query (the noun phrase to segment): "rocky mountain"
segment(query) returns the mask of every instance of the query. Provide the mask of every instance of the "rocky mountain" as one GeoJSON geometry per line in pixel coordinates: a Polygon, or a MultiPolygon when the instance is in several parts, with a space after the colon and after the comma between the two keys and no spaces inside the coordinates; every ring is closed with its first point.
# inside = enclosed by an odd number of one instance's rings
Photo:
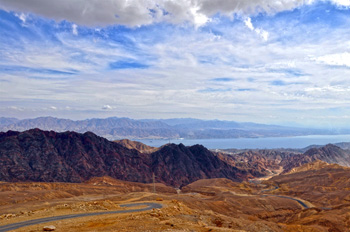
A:
{"type": "Polygon", "coordinates": [[[324,161],[328,163],[335,163],[344,166],[350,166],[350,156],[349,151],[346,151],[337,146],[332,144],[327,145],[320,148],[313,148],[305,152],[304,155],[305,156],[311,157],[312,159],[316,159],[324,161]]]}
{"type": "Polygon", "coordinates": [[[283,172],[287,172],[291,170],[296,167],[302,166],[304,164],[310,163],[315,161],[318,160],[323,161],[329,163],[337,164],[350,167],[350,153],[348,150],[344,150],[332,144],[328,144],[328,145],[318,148],[312,148],[306,151],[305,153],[296,155],[294,156],[290,156],[288,160],[281,161],[281,165],[283,166],[285,171],[283,172]]]}
{"type": "Polygon", "coordinates": [[[211,152],[202,146],[198,145],[190,147],[182,145],[169,144],[150,154],[141,153],[134,149],[129,149],[122,145],[108,140],[89,132],[82,134],[74,132],[67,132],[59,133],[52,131],[43,131],[39,129],[32,129],[24,132],[9,131],[0,133],[0,158],[1,162],[0,171],[0,181],[32,181],[55,182],[83,182],[93,177],[108,176],[121,180],[150,183],[154,172],[158,182],[178,187],[185,185],[199,179],[208,178],[226,178],[237,181],[241,181],[253,177],[249,170],[236,168],[221,160],[211,152]]]}
{"type": "Polygon", "coordinates": [[[261,150],[246,150],[242,152],[233,153],[227,151],[227,153],[218,153],[219,157],[226,162],[238,167],[254,168],[257,172],[266,174],[267,175],[272,172],[276,172],[282,168],[284,173],[288,172],[294,168],[301,166],[304,164],[313,162],[319,160],[329,163],[333,163],[350,167],[350,150],[344,150],[337,146],[329,143],[328,145],[309,149],[303,153],[295,151],[267,149],[261,150]]]}
{"type": "Polygon", "coordinates": [[[113,141],[121,145],[129,149],[134,149],[142,153],[151,153],[156,151],[160,148],[148,146],[140,142],[130,140],[126,139],[122,139],[124,140],[117,140],[113,141]]]}
{"type": "Polygon", "coordinates": [[[239,169],[224,162],[207,149],[201,145],[196,145],[189,147],[182,145],[169,144],[169,145],[164,146],[159,150],[151,154],[153,171],[157,177],[163,180],[167,180],[167,183],[173,186],[180,187],[184,183],[190,183],[200,179],[221,178],[225,178],[238,181],[245,180],[252,176],[247,170],[239,169]]]}
{"type": "Polygon", "coordinates": [[[33,129],[25,132],[16,132],[10,131],[6,133],[0,133],[0,158],[2,164],[0,168],[0,180],[7,181],[28,181],[61,182],[81,182],[89,179],[95,176],[110,176],[117,179],[144,182],[151,181],[152,176],[147,155],[128,149],[121,145],[109,141],[90,132],[82,134],[71,132],[57,133],[53,131],[44,131],[37,129],[33,129]]]}
{"type": "Polygon", "coordinates": [[[137,142],[126,141],[112,142],[89,131],[83,134],[75,132],[67,132],[59,133],[52,131],[43,131],[38,128],[22,132],[9,131],[0,133],[0,181],[35,181],[58,182],[83,182],[93,177],[108,176],[121,180],[148,183],[152,182],[152,176],[154,172],[157,182],[179,187],[200,179],[223,178],[240,181],[273,174],[282,169],[286,173],[294,168],[316,160],[320,160],[330,163],[335,163],[345,166],[350,166],[350,152],[330,144],[320,148],[313,148],[304,153],[298,153],[269,150],[246,151],[242,153],[233,154],[215,153],[200,145],[188,147],[182,145],[168,144],[158,149],[154,149],[137,142]]]}
{"type": "Polygon", "coordinates": [[[129,139],[157,139],[180,138],[192,139],[227,138],[251,137],[286,136],[291,136],[317,134],[332,134],[332,132],[321,130],[286,127],[272,125],[268,125],[252,123],[240,123],[232,121],[209,120],[189,119],[165,119],[155,120],[151,119],[145,120],[135,120],[127,118],[121,118],[113,117],[102,119],[90,119],[74,121],[67,119],[62,119],[51,117],[41,117],[37,118],[20,120],[11,118],[2,118],[0,121],[0,131],[5,132],[9,130],[19,131],[23,131],[35,128],[39,128],[43,130],[53,130],[59,132],[70,131],[74,131],[82,133],[89,131],[106,138],[112,140],[128,138],[129,139]]]}
{"type": "Polygon", "coordinates": [[[0,117],[0,126],[4,126],[8,125],[13,124],[19,121],[19,119],[13,118],[0,117]]]}
{"type": "Polygon", "coordinates": [[[328,207],[333,204],[348,204],[350,200],[350,194],[349,192],[350,184],[349,180],[350,176],[350,168],[341,166],[337,164],[331,164],[317,159],[315,162],[307,163],[299,167],[293,168],[290,172],[271,178],[268,182],[274,183],[275,187],[277,184],[279,187],[278,191],[288,195],[293,195],[301,197],[301,198],[316,202],[324,207],[328,207]]]}

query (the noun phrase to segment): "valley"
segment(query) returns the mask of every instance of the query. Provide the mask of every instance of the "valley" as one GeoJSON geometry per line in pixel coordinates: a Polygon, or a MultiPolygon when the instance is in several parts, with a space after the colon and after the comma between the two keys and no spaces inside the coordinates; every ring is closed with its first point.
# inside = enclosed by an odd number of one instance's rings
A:
{"type": "Polygon", "coordinates": [[[149,202],[161,204],[162,208],[139,212],[117,214],[99,215],[61,220],[20,228],[15,231],[41,231],[45,225],[54,225],[60,231],[198,231],[349,231],[350,219],[350,192],[346,175],[350,175],[350,169],[324,163],[320,160],[293,170],[289,173],[276,176],[259,184],[246,182],[236,182],[225,179],[205,179],[196,181],[183,187],[178,194],[174,188],[160,184],[156,184],[156,193],[154,193],[152,184],[145,184],[121,181],[108,177],[95,178],[85,183],[43,183],[36,182],[6,183],[2,182],[0,186],[3,196],[0,205],[0,226],[30,220],[55,216],[99,212],[105,213],[123,209],[122,204],[149,202]],[[315,182],[314,178],[327,174],[322,183],[315,182]]]}
{"type": "Polygon", "coordinates": [[[0,232],[155,232],[350,232],[350,48],[350,0],[103,0],[0,0],[0,232]]]}
{"type": "Polygon", "coordinates": [[[127,140],[111,142],[90,132],[82,134],[74,132],[65,132],[61,133],[33,129],[29,131],[0,133],[0,158],[3,164],[0,168],[0,231],[10,228],[12,224],[34,220],[45,221],[52,217],[57,220],[18,228],[14,231],[42,231],[44,226],[54,225],[57,231],[258,231],[349,231],[350,219],[350,152],[333,144],[301,150],[278,149],[274,150],[227,150],[211,151],[200,145],[189,146],[170,144],[158,148],[127,140]],[[123,205],[136,203],[132,207],[126,209],[123,205]]]}

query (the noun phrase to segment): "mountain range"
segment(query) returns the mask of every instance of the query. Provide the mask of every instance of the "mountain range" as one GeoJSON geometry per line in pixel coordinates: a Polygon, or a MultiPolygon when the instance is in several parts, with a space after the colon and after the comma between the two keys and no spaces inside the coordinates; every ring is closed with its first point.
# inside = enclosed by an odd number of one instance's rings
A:
{"type": "Polygon", "coordinates": [[[169,144],[150,154],[142,153],[137,150],[128,148],[115,142],[113,142],[89,132],[83,134],[72,132],[57,133],[53,131],[44,131],[37,129],[32,129],[24,132],[0,132],[0,159],[1,163],[0,170],[0,181],[30,181],[53,182],[82,182],[97,176],[110,176],[117,179],[138,182],[148,183],[152,182],[152,177],[154,173],[158,182],[164,183],[172,186],[179,187],[199,179],[214,178],[226,178],[237,181],[247,180],[251,175],[247,169],[239,169],[225,162],[201,145],[186,147],[182,145],[169,144]]]}
{"type": "Polygon", "coordinates": [[[82,133],[90,131],[98,135],[106,138],[112,140],[128,138],[129,139],[174,139],[178,138],[193,139],[207,139],[234,138],[245,137],[249,138],[256,137],[269,137],[294,136],[320,134],[345,134],[350,132],[346,130],[338,131],[333,131],[317,129],[310,129],[251,123],[240,123],[232,121],[208,120],[193,119],[189,118],[169,119],[154,119],[136,120],[128,118],[123,118],[113,117],[102,119],[93,118],[95,119],[77,120],[63,119],[51,117],[40,117],[32,119],[25,119],[21,120],[14,118],[6,118],[2,117],[0,120],[0,131],[6,132],[7,130],[21,131],[37,128],[44,130],[53,130],[57,132],[74,131],[82,133]]]}
{"type": "Polygon", "coordinates": [[[157,182],[176,187],[180,187],[200,179],[225,178],[238,182],[269,175],[282,171],[286,173],[294,168],[317,160],[321,160],[330,163],[335,163],[345,166],[350,166],[350,152],[331,144],[318,148],[312,148],[304,153],[270,150],[246,151],[242,153],[231,154],[211,151],[200,145],[187,147],[182,144],[168,144],[156,149],[137,143],[129,141],[119,142],[112,142],[91,132],[82,133],[72,132],[59,133],[52,131],[44,131],[37,128],[22,132],[11,131],[5,132],[0,132],[0,181],[30,181],[53,182],[84,182],[93,177],[109,176],[121,180],[147,183],[151,183],[154,174],[157,182]]]}

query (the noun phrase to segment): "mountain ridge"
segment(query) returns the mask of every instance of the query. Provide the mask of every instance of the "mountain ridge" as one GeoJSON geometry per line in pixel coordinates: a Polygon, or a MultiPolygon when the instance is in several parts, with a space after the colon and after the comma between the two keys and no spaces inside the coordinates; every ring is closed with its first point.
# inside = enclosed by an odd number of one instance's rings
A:
{"type": "Polygon", "coordinates": [[[240,169],[232,166],[221,160],[213,153],[201,145],[187,147],[183,145],[169,144],[150,154],[142,153],[134,149],[130,149],[120,144],[110,141],[91,132],[80,133],[74,132],[66,132],[58,133],[54,131],[44,131],[37,128],[22,132],[9,131],[0,133],[0,160],[2,164],[0,168],[0,181],[32,181],[55,182],[83,182],[93,177],[108,176],[116,179],[136,182],[151,183],[153,172],[156,176],[156,181],[176,187],[182,186],[199,179],[206,178],[215,178],[222,177],[237,181],[247,180],[254,177],[247,169],[240,169]]]}
{"type": "Polygon", "coordinates": [[[330,144],[320,148],[312,148],[303,154],[270,150],[251,151],[235,154],[229,154],[212,152],[201,145],[196,145],[187,147],[182,144],[169,144],[150,152],[142,153],[142,149],[148,148],[139,143],[126,142],[120,143],[110,141],[91,132],[80,133],[67,131],[60,133],[53,131],[44,131],[37,128],[22,132],[11,131],[5,132],[0,132],[0,160],[2,164],[0,168],[0,181],[35,181],[58,182],[83,182],[93,177],[110,176],[116,179],[128,181],[148,183],[152,182],[152,177],[154,173],[157,181],[166,184],[176,187],[180,187],[200,179],[225,178],[236,181],[245,181],[278,173],[282,170],[286,173],[296,167],[318,160],[350,166],[350,152],[330,144]]]}

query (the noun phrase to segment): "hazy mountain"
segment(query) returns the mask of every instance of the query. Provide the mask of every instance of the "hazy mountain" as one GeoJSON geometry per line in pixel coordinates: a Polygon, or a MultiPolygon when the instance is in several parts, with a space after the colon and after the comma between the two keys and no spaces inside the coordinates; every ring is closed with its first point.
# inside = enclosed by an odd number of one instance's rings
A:
{"type": "Polygon", "coordinates": [[[134,120],[127,118],[120,118],[114,117],[103,119],[90,119],[74,121],[67,119],[62,119],[51,117],[40,117],[33,119],[26,119],[17,121],[13,123],[1,126],[1,131],[6,131],[10,130],[17,131],[23,131],[35,128],[38,128],[42,130],[53,130],[59,132],[70,131],[74,131],[82,133],[90,131],[109,139],[132,138],[157,138],[180,137],[169,125],[159,121],[152,121],[146,122],[138,120],[134,120]]]}
{"type": "Polygon", "coordinates": [[[19,119],[15,118],[0,117],[0,126],[4,126],[9,125],[15,123],[19,121],[19,119]]]}
{"type": "Polygon", "coordinates": [[[70,131],[74,131],[82,133],[90,131],[98,135],[102,136],[111,140],[128,138],[129,139],[172,139],[176,138],[197,139],[209,139],[249,137],[269,137],[290,136],[319,134],[332,134],[332,132],[323,130],[285,127],[273,125],[268,125],[252,123],[240,123],[232,121],[208,120],[190,119],[192,118],[176,119],[154,120],[150,119],[146,120],[135,120],[127,118],[120,118],[114,117],[103,119],[89,119],[76,121],[67,119],[62,119],[51,117],[39,117],[39,118],[19,120],[18,119],[4,118],[1,119],[0,130],[4,132],[9,130],[22,131],[37,128],[44,130],[53,130],[59,132],[70,131]]]}

